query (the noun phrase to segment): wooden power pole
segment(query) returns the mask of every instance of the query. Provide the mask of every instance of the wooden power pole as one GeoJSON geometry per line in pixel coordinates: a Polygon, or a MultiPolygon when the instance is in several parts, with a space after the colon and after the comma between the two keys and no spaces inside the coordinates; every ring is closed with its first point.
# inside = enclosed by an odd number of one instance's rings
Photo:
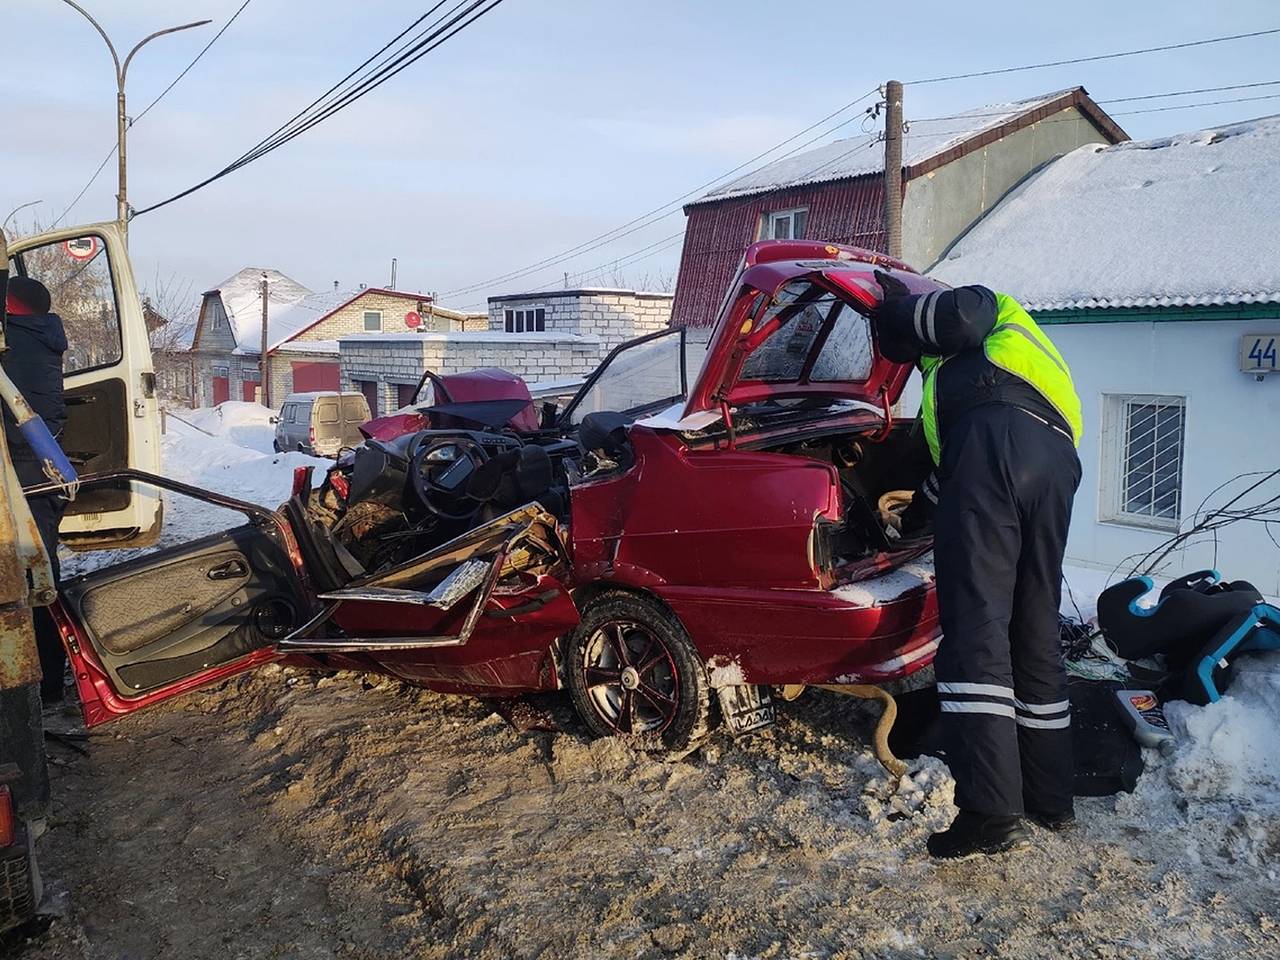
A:
{"type": "Polygon", "coordinates": [[[901,81],[891,80],[885,84],[885,196],[884,209],[888,254],[896,258],[902,257],[902,184],[903,87],[901,81]]]}
{"type": "Polygon", "coordinates": [[[261,276],[260,286],[262,310],[259,371],[260,379],[260,402],[265,406],[270,407],[268,356],[268,278],[265,270],[261,276]]]}

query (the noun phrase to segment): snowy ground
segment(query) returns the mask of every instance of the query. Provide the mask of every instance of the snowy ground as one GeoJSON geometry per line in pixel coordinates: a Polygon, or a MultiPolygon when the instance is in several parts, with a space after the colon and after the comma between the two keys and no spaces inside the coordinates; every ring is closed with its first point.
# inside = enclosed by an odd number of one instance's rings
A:
{"type": "MultiPolygon", "coordinates": [[[[1206,708],[1170,705],[1180,746],[1168,757],[1147,751],[1148,770],[1131,796],[1077,802],[1081,826],[1066,837],[1037,832],[1034,849],[990,860],[935,866],[923,853],[924,839],[953,816],[951,777],[939,760],[916,761],[903,781],[891,784],[868,750],[871,716],[857,702],[818,693],[783,707],[777,726],[739,741],[720,740],[680,763],[659,762],[616,741],[590,741],[557,698],[547,701],[566,728],[560,733],[518,733],[479,701],[418,691],[384,679],[267,669],[93,734],[86,758],[54,746],[57,814],[42,854],[46,872],[69,894],[69,915],[27,954],[35,958],[412,957],[1259,957],[1280,956],[1280,655],[1253,660],[1223,702],[1206,708]]],[[[206,412],[196,423],[216,437],[171,424],[165,441],[166,467],[178,477],[272,506],[285,496],[298,454],[272,455],[262,413],[234,403],[219,422],[206,412]]],[[[213,528],[214,516],[171,502],[166,540],[173,542],[213,528]]],[[[1087,614],[1099,584],[1092,572],[1071,572],[1076,600],[1087,614]]]]}

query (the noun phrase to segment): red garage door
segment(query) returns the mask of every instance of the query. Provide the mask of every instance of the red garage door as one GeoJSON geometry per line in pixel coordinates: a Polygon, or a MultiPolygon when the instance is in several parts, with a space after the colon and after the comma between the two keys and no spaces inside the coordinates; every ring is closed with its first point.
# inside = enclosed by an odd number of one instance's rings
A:
{"type": "Polygon", "coordinates": [[[230,395],[229,388],[229,377],[224,377],[216,376],[212,378],[212,391],[213,405],[217,405],[229,400],[230,395]]]}
{"type": "Polygon", "coordinates": [[[258,382],[246,381],[242,381],[242,399],[247,402],[254,402],[256,399],[256,394],[258,386],[258,382]]]}
{"type": "Polygon", "coordinates": [[[291,363],[293,379],[293,392],[303,392],[340,389],[340,377],[339,364],[335,362],[311,362],[295,361],[291,363]]]}

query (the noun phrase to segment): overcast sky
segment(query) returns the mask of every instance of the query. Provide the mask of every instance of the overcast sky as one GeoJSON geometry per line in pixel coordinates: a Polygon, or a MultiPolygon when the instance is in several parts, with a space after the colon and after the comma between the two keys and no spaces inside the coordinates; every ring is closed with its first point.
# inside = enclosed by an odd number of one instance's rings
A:
{"type": "MultiPolygon", "coordinates": [[[[399,258],[398,287],[423,291],[456,289],[551,256],[676,198],[807,126],[881,82],[1067,58],[1280,26],[1275,1],[1083,0],[1067,5],[1005,0],[912,3],[904,20],[875,5],[712,0],[508,0],[368,97],[268,157],[131,225],[131,252],[142,285],[158,273],[206,289],[246,265],[273,266],[317,290],[332,283],[386,285],[391,257],[399,258]]],[[[130,202],[139,209],[212,174],[308,103],[431,6],[421,0],[255,0],[195,68],[130,132],[130,202]]],[[[0,0],[8,113],[0,178],[0,216],[29,199],[44,201],[14,218],[25,229],[33,213],[46,224],[61,213],[114,143],[114,83],[109,55],[91,26],[60,0],[0,0]]],[[[1083,84],[1097,100],[1279,79],[1280,34],[1184,51],[906,88],[906,115],[930,116],[1083,84]]],[[[135,114],[179,73],[243,0],[82,0],[122,49],[155,29],[205,17],[214,24],[151,43],[134,60],[127,88],[135,114]]],[[[1144,138],[1280,112],[1280,98],[1116,117],[1133,137],[1144,138]]],[[[678,214],[601,249],[520,280],[442,303],[465,307],[490,294],[558,284],[563,271],[588,271],[683,229],[678,214]]],[[[114,162],[67,217],[67,224],[114,217],[114,162]]],[[[677,245],[623,269],[632,284],[675,272],[677,245]]],[[[1108,106],[1113,111],[1280,92],[1273,88],[1108,106]]]]}

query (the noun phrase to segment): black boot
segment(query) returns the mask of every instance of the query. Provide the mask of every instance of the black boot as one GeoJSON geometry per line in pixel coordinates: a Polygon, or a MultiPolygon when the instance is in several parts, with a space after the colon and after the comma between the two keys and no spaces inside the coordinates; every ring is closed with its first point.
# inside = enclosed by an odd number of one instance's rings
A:
{"type": "Polygon", "coordinates": [[[932,835],[927,842],[927,850],[932,857],[943,859],[957,859],[979,854],[993,855],[1027,844],[1030,840],[1030,833],[1022,817],[986,815],[962,810],[948,829],[932,835]]]}
{"type": "Polygon", "coordinates": [[[1075,826],[1075,815],[1074,808],[1070,807],[1062,811],[1041,811],[1027,808],[1027,816],[1032,822],[1045,829],[1055,832],[1059,832],[1069,830],[1075,826]]]}

